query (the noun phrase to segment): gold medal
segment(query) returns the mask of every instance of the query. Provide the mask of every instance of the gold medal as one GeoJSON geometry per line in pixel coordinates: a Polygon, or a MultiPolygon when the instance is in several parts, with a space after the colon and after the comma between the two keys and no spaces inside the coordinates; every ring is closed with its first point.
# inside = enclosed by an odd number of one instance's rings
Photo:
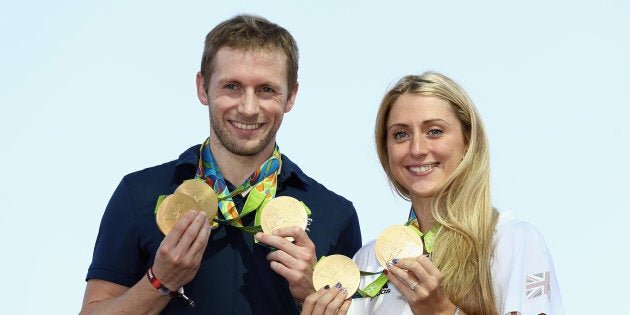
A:
{"type": "Polygon", "coordinates": [[[375,244],[375,254],[379,264],[385,269],[389,268],[385,264],[395,258],[401,259],[399,258],[417,257],[423,255],[423,243],[421,237],[411,227],[403,225],[395,225],[384,230],[377,238],[375,244]]]}
{"type": "MultiPolygon", "coordinates": [[[[307,228],[308,217],[304,205],[298,200],[292,197],[286,196],[281,196],[270,200],[261,211],[260,220],[263,233],[272,233],[275,229],[292,226],[297,226],[303,229],[307,228]]],[[[287,240],[293,241],[293,237],[287,237],[287,240]]]]}
{"type": "Polygon", "coordinates": [[[165,197],[159,205],[156,215],[156,221],[159,228],[165,235],[169,233],[172,228],[180,218],[190,211],[192,210],[201,211],[201,208],[195,200],[195,199],[185,194],[176,192],[165,197]]]}
{"type": "Polygon", "coordinates": [[[313,272],[313,284],[315,289],[318,290],[327,285],[333,286],[338,283],[348,290],[347,298],[352,297],[357,290],[360,282],[360,270],[353,260],[343,255],[331,255],[322,259],[317,263],[313,272]]]}
{"type": "Polygon", "coordinates": [[[205,212],[209,221],[216,217],[218,212],[218,198],[216,193],[213,188],[206,183],[202,181],[198,180],[186,180],[175,189],[175,193],[182,193],[191,197],[197,202],[201,209],[201,210],[205,212]]]}

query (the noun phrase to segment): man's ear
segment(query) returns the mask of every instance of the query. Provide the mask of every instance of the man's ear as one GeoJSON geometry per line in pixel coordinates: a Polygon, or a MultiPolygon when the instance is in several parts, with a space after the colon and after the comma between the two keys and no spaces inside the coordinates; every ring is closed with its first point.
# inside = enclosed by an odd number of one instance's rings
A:
{"type": "Polygon", "coordinates": [[[295,102],[295,101],[299,87],[299,83],[297,82],[296,81],[294,88],[287,101],[287,104],[284,110],[284,113],[288,113],[292,108],[295,102]]]}
{"type": "Polygon", "coordinates": [[[207,91],[206,86],[205,88],[204,78],[201,72],[197,72],[196,77],[196,82],[197,92],[198,98],[201,103],[205,105],[209,105],[207,91]]]}

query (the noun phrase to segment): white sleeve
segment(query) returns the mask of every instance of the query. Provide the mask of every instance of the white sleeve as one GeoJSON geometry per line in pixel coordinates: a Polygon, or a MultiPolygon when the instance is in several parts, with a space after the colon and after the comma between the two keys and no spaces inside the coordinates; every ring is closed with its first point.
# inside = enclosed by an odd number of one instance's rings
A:
{"type": "MultiPolygon", "coordinates": [[[[354,256],[353,259],[358,266],[361,271],[373,271],[370,265],[371,258],[375,257],[373,249],[375,241],[373,241],[360,248],[354,256]]],[[[348,309],[347,315],[354,315],[369,314],[370,304],[370,298],[356,298],[352,300],[349,310],[348,309]]],[[[367,285],[366,281],[366,277],[361,277],[359,288],[363,288],[367,285]]]]}
{"type": "Polygon", "coordinates": [[[505,222],[500,222],[497,227],[495,256],[492,263],[493,280],[497,305],[501,314],[508,314],[512,312],[519,312],[519,314],[545,314],[549,315],[564,314],[563,306],[553,262],[543,237],[541,233],[528,223],[515,220],[509,220],[505,222]]]}

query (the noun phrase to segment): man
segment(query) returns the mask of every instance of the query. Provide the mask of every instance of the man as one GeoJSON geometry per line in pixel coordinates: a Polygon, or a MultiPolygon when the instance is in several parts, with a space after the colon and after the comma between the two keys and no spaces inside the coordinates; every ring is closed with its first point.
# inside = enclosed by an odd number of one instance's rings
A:
{"type": "Polygon", "coordinates": [[[204,144],[192,147],[180,155],[179,159],[125,176],[111,198],[103,217],[88,274],[82,312],[86,314],[100,313],[229,314],[295,314],[306,296],[314,291],[312,284],[312,268],[319,256],[337,253],[351,256],[362,245],[356,211],[350,202],[330,191],[303,173],[296,165],[280,152],[275,140],[284,115],[293,107],[297,93],[298,50],[295,41],[286,30],[260,17],[241,15],[219,24],[207,36],[201,67],[196,81],[199,100],[209,108],[211,132],[204,144]],[[171,194],[180,183],[191,178],[205,179],[219,193],[219,219],[230,222],[211,228],[204,213],[191,211],[181,218],[165,237],[156,224],[154,210],[159,196],[171,194]],[[297,227],[280,228],[273,235],[258,233],[254,236],[237,227],[252,226],[257,208],[250,199],[271,198],[275,196],[291,196],[303,202],[312,212],[312,221],[307,231],[297,227]],[[286,236],[293,237],[293,242],[287,241],[286,236]]]}

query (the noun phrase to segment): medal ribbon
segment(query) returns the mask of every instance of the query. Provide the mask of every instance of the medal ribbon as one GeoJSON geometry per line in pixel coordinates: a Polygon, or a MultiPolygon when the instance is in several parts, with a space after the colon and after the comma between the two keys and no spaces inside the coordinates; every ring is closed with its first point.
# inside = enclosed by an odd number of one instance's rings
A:
{"type": "MultiPolygon", "coordinates": [[[[425,234],[420,231],[419,224],[416,215],[411,208],[407,223],[405,225],[412,227],[414,231],[416,231],[423,241],[424,246],[424,250],[430,255],[433,251],[433,246],[436,234],[440,227],[440,225],[438,224],[433,225],[427,233],[425,234]]],[[[386,276],[381,273],[373,282],[368,285],[362,290],[357,290],[357,297],[373,297],[377,295],[388,280],[386,276]]],[[[361,275],[373,275],[378,273],[361,272],[361,275]]]]}
{"type": "Polygon", "coordinates": [[[420,230],[419,223],[414,211],[411,208],[407,223],[405,225],[412,227],[419,235],[423,241],[424,248],[429,255],[433,252],[433,246],[436,234],[441,226],[437,223],[432,226],[426,234],[422,233],[420,230]]]}
{"type": "Polygon", "coordinates": [[[269,200],[275,197],[277,186],[277,177],[281,169],[281,154],[277,145],[270,158],[266,161],[239,186],[230,192],[215,160],[210,150],[208,137],[200,149],[200,155],[196,178],[203,180],[214,189],[217,194],[218,200],[218,206],[225,220],[215,218],[213,221],[213,227],[216,222],[229,224],[243,229],[241,218],[250,213],[260,208],[269,200]],[[241,212],[238,211],[232,197],[250,188],[252,188],[248,194],[245,204],[241,212]]]}

